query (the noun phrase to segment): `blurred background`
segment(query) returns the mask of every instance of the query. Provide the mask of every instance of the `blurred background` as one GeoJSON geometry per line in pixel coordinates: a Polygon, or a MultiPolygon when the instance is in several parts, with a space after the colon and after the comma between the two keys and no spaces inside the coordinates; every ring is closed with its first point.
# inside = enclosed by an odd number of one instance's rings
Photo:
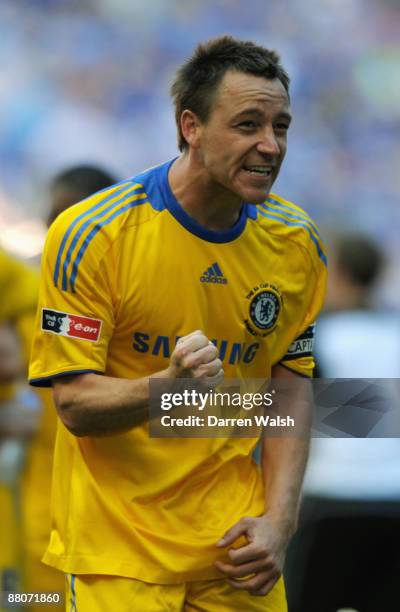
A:
{"type": "Polygon", "coordinates": [[[400,3],[396,0],[322,0],[266,2],[261,0],[159,0],[2,0],[0,4],[0,54],[2,61],[0,80],[0,232],[3,245],[27,258],[40,253],[45,229],[41,221],[48,215],[46,187],[52,175],[67,166],[83,162],[101,164],[122,179],[177,154],[175,130],[169,87],[175,69],[199,41],[225,32],[278,49],[292,79],[292,103],[295,120],[291,129],[288,156],[274,190],[304,207],[321,226],[352,227],[372,235],[385,247],[390,264],[379,288],[379,300],[388,305],[400,302],[400,277],[393,264],[400,255],[400,241],[396,240],[400,218],[399,196],[400,188],[400,70],[400,3]]]}

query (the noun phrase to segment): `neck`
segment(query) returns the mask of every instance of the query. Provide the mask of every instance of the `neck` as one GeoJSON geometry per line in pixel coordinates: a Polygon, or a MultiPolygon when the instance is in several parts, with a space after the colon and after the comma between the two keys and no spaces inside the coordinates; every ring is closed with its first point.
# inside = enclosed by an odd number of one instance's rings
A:
{"type": "Polygon", "coordinates": [[[222,186],[211,180],[203,166],[197,162],[193,154],[188,152],[176,160],[172,165],[169,172],[169,182],[174,195],[186,213],[202,226],[207,229],[215,231],[223,231],[232,227],[239,219],[242,203],[239,197],[234,195],[222,186]]]}

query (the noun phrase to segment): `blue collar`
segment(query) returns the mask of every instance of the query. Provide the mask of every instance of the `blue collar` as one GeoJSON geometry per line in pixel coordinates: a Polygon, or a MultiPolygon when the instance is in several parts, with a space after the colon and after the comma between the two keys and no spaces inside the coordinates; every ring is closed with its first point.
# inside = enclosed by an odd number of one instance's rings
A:
{"type": "Polygon", "coordinates": [[[243,204],[241,209],[239,218],[235,224],[227,230],[221,231],[210,230],[205,228],[187,214],[175,197],[170,186],[168,178],[169,170],[173,163],[178,158],[175,158],[159,167],[159,186],[167,208],[174,218],[191,233],[206,241],[216,243],[226,243],[234,240],[240,236],[245,229],[248,216],[255,219],[256,209],[255,205],[247,204],[243,204]]]}

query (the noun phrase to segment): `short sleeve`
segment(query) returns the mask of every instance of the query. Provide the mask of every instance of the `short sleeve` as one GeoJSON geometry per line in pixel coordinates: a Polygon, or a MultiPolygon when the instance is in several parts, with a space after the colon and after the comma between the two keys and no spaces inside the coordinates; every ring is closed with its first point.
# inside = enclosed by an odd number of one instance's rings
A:
{"type": "Polygon", "coordinates": [[[300,325],[297,335],[288,348],[283,358],[281,359],[280,364],[300,375],[308,377],[312,377],[315,366],[313,351],[314,347],[314,338],[317,326],[316,321],[324,303],[326,292],[327,276],[326,257],[317,259],[313,269],[310,274],[310,283],[312,280],[314,287],[311,300],[308,306],[306,314],[300,325]]]}
{"type": "Polygon", "coordinates": [[[110,247],[100,236],[96,241],[80,240],[79,232],[74,225],[74,217],[64,213],[52,226],[49,231],[42,259],[38,309],[37,309],[29,372],[29,382],[36,386],[50,386],[52,378],[69,374],[93,372],[104,373],[108,346],[114,327],[113,306],[110,283],[110,247]]]}

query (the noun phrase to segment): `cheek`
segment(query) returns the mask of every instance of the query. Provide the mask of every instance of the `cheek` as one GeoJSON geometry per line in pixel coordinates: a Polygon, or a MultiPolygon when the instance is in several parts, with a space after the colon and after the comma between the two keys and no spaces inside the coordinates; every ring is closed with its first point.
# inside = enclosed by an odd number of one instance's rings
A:
{"type": "Polygon", "coordinates": [[[284,157],[285,157],[287,149],[287,139],[286,137],[279,141],[279,145],[282,161],[284,157]]]}

